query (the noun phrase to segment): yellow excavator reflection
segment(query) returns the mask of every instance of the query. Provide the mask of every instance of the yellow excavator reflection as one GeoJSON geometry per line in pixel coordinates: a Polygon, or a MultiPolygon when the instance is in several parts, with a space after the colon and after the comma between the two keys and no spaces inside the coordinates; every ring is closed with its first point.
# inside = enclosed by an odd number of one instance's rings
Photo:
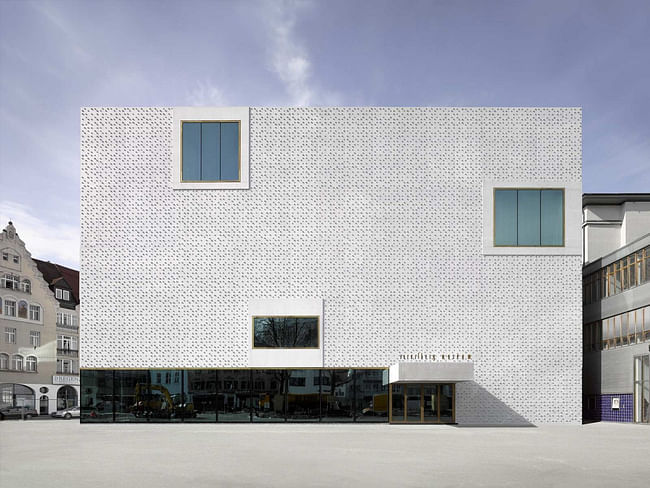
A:
{"type": "Polygon", "coordinates": [[[180,394],[171,395],[165,386],[157,384],[141,383],[135,384],[134,399],[134,403],[132,407],[132,411],[136,417],[169,418],[192,417],[196,417],[196,412],[190,395],[185,393],[185,403],[180,394]]]}

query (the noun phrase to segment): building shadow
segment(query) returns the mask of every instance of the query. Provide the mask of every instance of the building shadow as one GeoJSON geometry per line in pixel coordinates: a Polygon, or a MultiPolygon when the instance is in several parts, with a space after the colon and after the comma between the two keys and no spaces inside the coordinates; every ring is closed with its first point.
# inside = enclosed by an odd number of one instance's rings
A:
{"type": "Polygon", "coordinates": [[[461,420],[462,424],[455,424],[459,428],[473,427],[507,428],[536,427],[535,425],[476,382],[457,383],[456,391],[457,419],[461,420]]]}

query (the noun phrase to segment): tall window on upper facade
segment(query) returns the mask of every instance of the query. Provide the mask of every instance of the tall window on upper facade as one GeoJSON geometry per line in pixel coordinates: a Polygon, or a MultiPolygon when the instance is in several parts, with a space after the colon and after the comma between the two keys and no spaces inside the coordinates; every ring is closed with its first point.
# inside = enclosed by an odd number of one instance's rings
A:
{"type": "Polygon", "coordinates": [[[183,121],[181,128],[182,147],[181,152],[181,178],[183,182],[205,182],[240,181],[241,177],[240,146],[240,121],[211,121],[207,122],[193,121],[183,121]]]}
{"type": "Polygon", "coordinates": [[[15,317],[16,313],[16,302],[12,300],[6,299],[5,298],[4,309],[4,314],[11,317],[15,317]]]}
{"type": "Polygon", "coordinates": [[[26,371],[31,372],[36,372],[37,370],[37,358],[34,356],[28,356],[26,359],[26,371]]]}
{"type": "Polygon", "coordinates": [[[494,246],[564,246],[565,231],[564,226],[564,189],[524,189],[502,188],[494,190],[494,246]]]}
{"type": "Polygon", "coordinates": [[[40,321],[41,310],[39,305],[36,305],[30,304],[29,309],[29,316],[30,320],[36,321],[40,321]]]}

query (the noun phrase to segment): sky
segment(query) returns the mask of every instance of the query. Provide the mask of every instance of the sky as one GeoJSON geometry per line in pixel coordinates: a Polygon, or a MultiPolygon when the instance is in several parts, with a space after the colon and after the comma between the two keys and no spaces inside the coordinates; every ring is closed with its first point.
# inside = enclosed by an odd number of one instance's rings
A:
{"type": "Polygon", "coordinates": [[[270,1],[117,1],[42,1],[0,0],[0,227],[12,220],[33,256],[79,268],[79,111],[81,106],[173,106],[190,105],[289,106],[579,106],[583,108],[583,192],[650,192],[650,2],[646,0],[442,1],[384,0],[270,1]]]}

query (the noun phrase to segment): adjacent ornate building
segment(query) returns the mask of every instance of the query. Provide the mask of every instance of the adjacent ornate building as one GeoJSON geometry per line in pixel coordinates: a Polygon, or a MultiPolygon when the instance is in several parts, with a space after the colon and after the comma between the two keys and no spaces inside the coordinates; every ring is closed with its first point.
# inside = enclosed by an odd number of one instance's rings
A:
{"type": "Polygon", "coordinates": [[[25,405],[34,408],[43,416],[57,410],[78,404],[79,392],[78,350],[79,278],[78,271],[51,263],[33,259],[11,221],[0,235],[0,327],[3,335],[0,344],[0,407],[25,405]]]}

